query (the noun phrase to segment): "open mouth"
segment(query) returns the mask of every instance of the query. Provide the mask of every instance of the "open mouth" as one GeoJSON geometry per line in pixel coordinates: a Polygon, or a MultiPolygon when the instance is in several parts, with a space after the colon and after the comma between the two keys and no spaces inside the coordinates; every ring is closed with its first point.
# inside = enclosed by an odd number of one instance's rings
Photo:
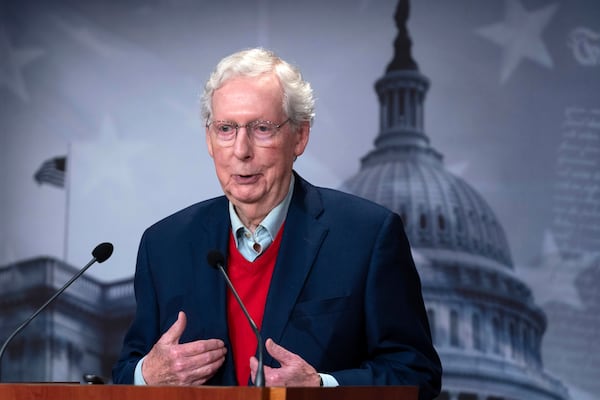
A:
{"type": "Polygon", "coordinates": [[[245,183],[243,184],[253,183],[257,181],[260,175],[254,174],[250,175],[237,175],[235,176],[235,180],[239,183],[245,183]]]}

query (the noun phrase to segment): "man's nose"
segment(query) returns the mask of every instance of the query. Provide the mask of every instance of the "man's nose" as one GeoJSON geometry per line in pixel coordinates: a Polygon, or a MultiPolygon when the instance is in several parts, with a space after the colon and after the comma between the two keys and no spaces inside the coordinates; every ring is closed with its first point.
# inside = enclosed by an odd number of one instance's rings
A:
{"type": "Polygon", "coordinates": [[[252,155],[252,146],[248,128],[247,126],[238,126],[236,136],[234,140],[234,153],[237,158],[244,159],[250,158],[252,155]]]}

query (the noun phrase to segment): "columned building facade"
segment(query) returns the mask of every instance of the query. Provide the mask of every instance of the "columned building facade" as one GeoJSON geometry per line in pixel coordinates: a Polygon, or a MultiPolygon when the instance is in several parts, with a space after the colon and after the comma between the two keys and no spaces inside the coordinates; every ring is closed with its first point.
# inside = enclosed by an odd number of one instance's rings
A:
{"type": "MultiPolygon", "coordinates": [[[[83,374],[95,374],[109,382],[112,366],[118,356],[124,335],[133,317],[135,310],[132,279],[108,283],[103,283],[83,275],[76,281],[43,312],[36,317],[8,346],[2,360],[2,382],[81,382],[83,374]]],[[[31,315],[71,278],[79,271],[73,267],[53,258],[41,257],[20,262],[0,268],[0,340],[3,344],[10,333],[31,315]]]]}

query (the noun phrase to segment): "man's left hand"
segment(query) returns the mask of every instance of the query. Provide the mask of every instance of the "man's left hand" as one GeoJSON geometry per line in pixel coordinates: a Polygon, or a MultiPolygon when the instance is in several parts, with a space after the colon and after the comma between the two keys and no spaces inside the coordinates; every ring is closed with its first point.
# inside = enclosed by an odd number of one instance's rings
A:
{"type": "MultiPolygon", "coordinates": [[[[281,368],[264,367],[265,381],[265,386],[320,386],[321,378],[315,369],[298,355],[289,351],[283,347],[277,344],[271,339],[267,339],[265,346],[268,353],[277,361],[281,364],[281,368]]],[[[258,360],[254,356],[250,358],[250,367],[252,380],[254,383],[258,364],[258,360]]]]}

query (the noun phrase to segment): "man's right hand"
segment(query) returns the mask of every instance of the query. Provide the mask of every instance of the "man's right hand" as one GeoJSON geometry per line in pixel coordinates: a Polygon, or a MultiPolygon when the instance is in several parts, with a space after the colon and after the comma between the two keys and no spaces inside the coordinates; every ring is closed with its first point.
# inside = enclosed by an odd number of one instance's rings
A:
{"type": "Polygon", "coordinates": [[[152,385],[170,384],[175,385],[202,385],[214,375],[224,362],[227,350],[222,340],[216,339],[199,340],[179,345],[180,338],[186,327],[186,314],[180,310],[177,320],[161,337],[144,359],[142,366],[142,374],[147,384],[152,385]]]}

